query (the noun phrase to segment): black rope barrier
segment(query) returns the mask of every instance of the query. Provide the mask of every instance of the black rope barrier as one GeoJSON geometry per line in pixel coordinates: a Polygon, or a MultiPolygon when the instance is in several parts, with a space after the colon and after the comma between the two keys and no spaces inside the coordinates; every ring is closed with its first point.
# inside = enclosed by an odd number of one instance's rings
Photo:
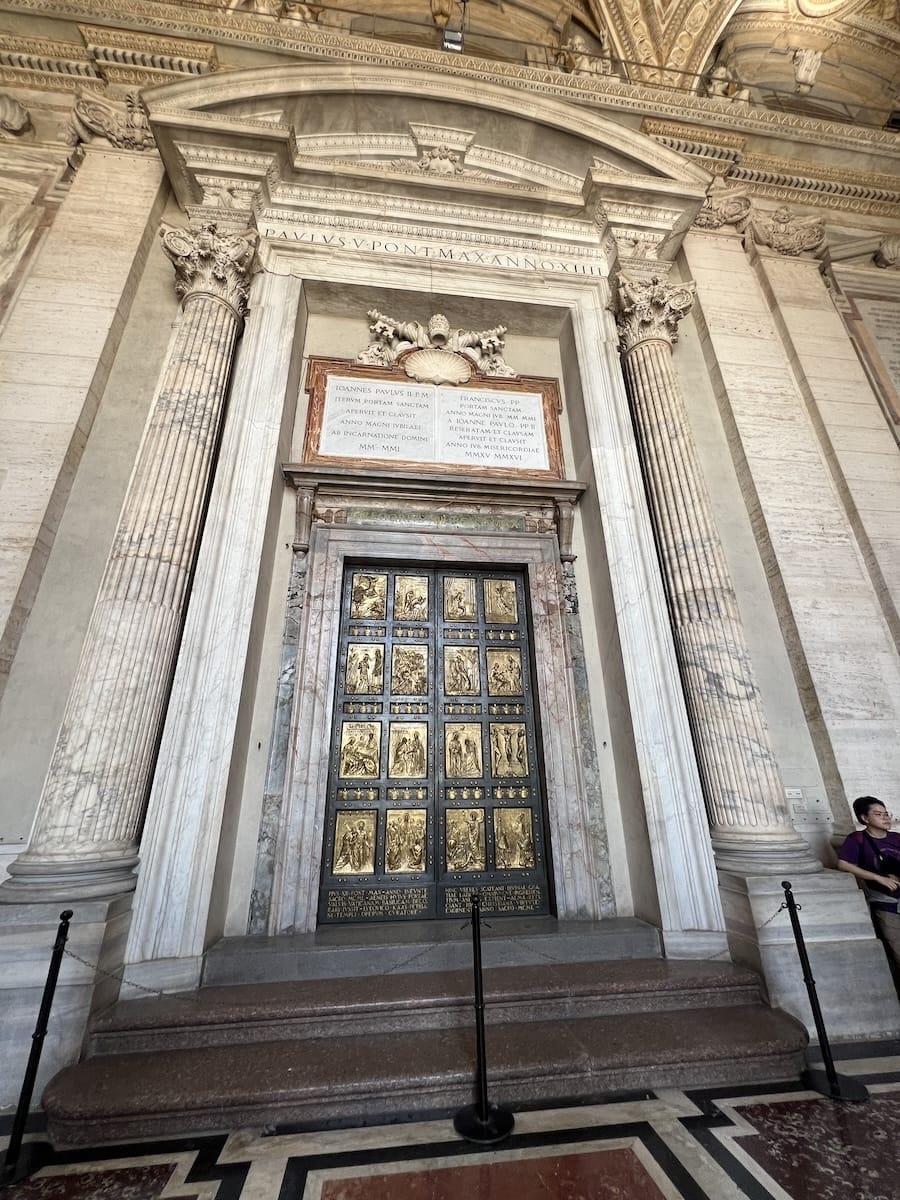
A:
{"type": "Polygon", "coordinates": [[[796,904],[790,881],[782,881],[785,897],[785,903],[791,923],[818,1038],[825,1071],[809,1067],[804,1073],[804,1081],[811,1089],[836,1101],[859,1103],[869,1099],[868,1090],[858,1080],[837,1075],[808,954],[798,914],[801,907],[796,904]]]}
{"type": "Polygon", "coordinates": [[[454,1127],[459,1135],[468,1141],[484,1145],[496,1143],[505,1139],[512,1131],[515,1121],[513,1113],[507,1108],[492,1103],[488,1100],[484,1013],[485,1009],[483,981],[480,916],[480,901],[477,895],[473,898],[471,919],[473,950],[477,1067],[476,1080],[477,1102],[459,1109],[454,1118],[454,1127]]]}
{"type": "Polygon", "coordinates": [[[65,910],[60,915],[60,922],[51,954],[51,958],[40,1007],[15,1115],[0,1180],[4,1184],[15,1182],[29,1173],[27,1167],[17,1170],[28,1115],[60,969],[73,911],[65,910]]]}

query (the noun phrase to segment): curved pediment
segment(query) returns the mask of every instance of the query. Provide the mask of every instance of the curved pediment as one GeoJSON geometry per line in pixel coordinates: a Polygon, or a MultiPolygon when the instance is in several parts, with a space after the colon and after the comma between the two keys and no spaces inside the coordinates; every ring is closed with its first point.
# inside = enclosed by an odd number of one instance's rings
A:
{"type": "MultiPolygon", "coordinates": [[[[280,134],[292,134],[297,152],[324,159],[323,148],[332,139],[334,161],[411,165],[417,156],[410,126],[431,126],[467,138],[446,143],[453,152],[463,151],[461,168],[551,189],[565,184],[565,176],[583,180],[591,168],[704,187],[710,178],[703,170],[644,135],[590,111],[550,97],[539,97],[492,83],[384,67],[304,64],[259,68],[179,82],[143,93],[153,126],[170,127],[177,115],[181,126],[256,136],[262,143],[280,134]]],[[[426,136],[418,145],[431,150],[426,136]]]]}

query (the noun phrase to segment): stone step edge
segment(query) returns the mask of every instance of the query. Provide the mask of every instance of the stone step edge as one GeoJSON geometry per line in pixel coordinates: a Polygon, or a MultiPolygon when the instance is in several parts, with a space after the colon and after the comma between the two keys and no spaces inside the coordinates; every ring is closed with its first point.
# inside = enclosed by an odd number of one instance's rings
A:
{"type": "MultiPolygon", "coordinates": [[[[279,1040],[303,1040],[333,1036],[347,1037],[349,1027],[357,1035],[371,1036],[395,1032],[396,1021],[403,1016],[416,1031],[438,1031],[471,1025],[472,996],[467,998],[398,1014],[395,1009],[352,1011],[259,1015],[249,1018],[239,1012],[224,1014],[227,1019],[213,1020],[214,1013],[203,1014],[210,1018],[191,1025],[174,1022],[105,1028],[93,1032],[90,1039],[91,1053],[101,1055],[226,1044],[238,1033],[234,1044],[279,1040]]],[[[488,1005],[485,1016],[488,1029],[510,1024],[534,1024],[555,1017],[560,1020],[590,1019],[629,1014],[657,1015],[685,1011],[712,1011],[759,1003],[759,988],[732,988],[724,999],[719,991],[702,994],[699,989],[677,997],[677,1002],[666,1003],[670,996],[625,995],[620,1003],[594,998],[561,998],[536,1004],[531,997],[516,1004],[488,1005]]]]}

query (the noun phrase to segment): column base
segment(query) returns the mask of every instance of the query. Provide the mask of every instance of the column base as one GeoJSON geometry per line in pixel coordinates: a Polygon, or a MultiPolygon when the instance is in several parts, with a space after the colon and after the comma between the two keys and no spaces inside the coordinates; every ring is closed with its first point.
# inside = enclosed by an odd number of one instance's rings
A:
{"type": "Polygon", "coordinates": [[[137,879],[135,871],[139,861],[137,854],[109,859],[51,860],[30,856],[27,851],[8,866],[9,877],[0,884],[0,903],[49,902],[74,902],[80,899],[99,899],[108,898],[134,891],[137,879]]]}
{"type": "Polygon", "coordinates": [[[799,834],[773,835],[767,840],[765,835],[753,836],[742,835],[731,837],[713,832],[711,839],[717,871],[752,876],[772,875],[787,878],[797,874],[807,875],[821,872],[824,868],[806,841],[799,834]]]}
{"type": "MultiPolygon", "coordinates": [[[[898,1036],[900,1029],[900,1005],[884,950],[876,936],[863,895],[852,878],[835,870],[826,869],[796,881],[793,890],[799,909],[800,921],[829,1040],[869,1039],[898,1036]]],[[[779,880],[771,875],[757,876],[718,872],[732,960],[751,967],[764,977],[770,1003],[792,1014],[805,1024],[813,1041],[817,1036],[796,945],[779,880]]]]}

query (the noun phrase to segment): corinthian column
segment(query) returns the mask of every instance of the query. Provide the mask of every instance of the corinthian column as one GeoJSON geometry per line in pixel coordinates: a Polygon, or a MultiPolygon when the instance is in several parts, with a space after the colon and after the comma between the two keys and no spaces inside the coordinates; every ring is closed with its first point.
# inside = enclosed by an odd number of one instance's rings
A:
{"type": "Polygon", "coordinates": [[[210,226],[197,231],[166,230],[162,236],[163,247],[176,269],[176,289],[183,307],[148,419],[41,796],[29,849],[12,864],[5,899],[19,899],[25,891],[36,897],[101,896],[133,889],[139,835],[210,483],[236,341],[240,331],[254,246],[254,236],[221,236],[210,226]]]}
{"type": "Polygon", "coordinates": [[[712,843],[720,870],[758,874],[819,870],[820,866],[790,820],[731,583],[672,366],[672,345],[677,339],[677,325],[693,306],[693,285],[631,281],[621,277],[619,327],[625,377],[630,396],[682,680],[711,827],[712,843]]]}

